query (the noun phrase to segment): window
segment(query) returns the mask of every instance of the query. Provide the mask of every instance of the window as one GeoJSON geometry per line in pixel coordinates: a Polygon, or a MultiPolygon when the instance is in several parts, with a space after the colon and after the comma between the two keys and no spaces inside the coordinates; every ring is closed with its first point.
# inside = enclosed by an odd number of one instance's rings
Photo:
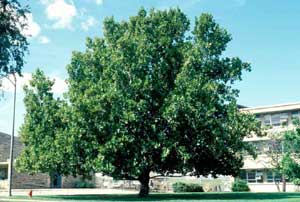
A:
{"type": "Polygon", "coordinates": [[[263,183],[264,180],[263,176],[263,172],[261,171],[256,171],[256,182],[259,183],[263,183]]]}
{"type": "Polygon", "coordinates": [[[277,142],[269,140],[260,140],[262,141],[258,141],[252,142],[253,147],[254,147],[257,154],[265,154],[271,151],[272,150],[276,150],[277,146],[277,142]]]}
{"type": "Polygon", "coordinates": [[[272,114],[271,117],[271,122],[273,126],[279,126],[280,124],[280,114],[272,114]]]}
{"type": "Polygon", "coordinates": [[[268,172],[267,170],[267,182],[274,182],[274,176],[273,171],[269,170],[268,172]]]}
{"type": "Polygon", "coordinates": [[[256,183],[256,171],[255,170],[253,171],[249,171],[248,170],[247,175],[248,179],[247,177],[249,183],[256,183]]]}
{"type": "Polygon", "coordinates": [[[241,170],[239,176],[241,180],[243,180],[247,181],[247,174],[245,170],[241,170]]]}
{"type": "Polygon", "coordinates": [[[264,115],[263,122],[264,125],[267,126],[272,126],[270,125],[274,126],[287,125],[288,121],[288,113],[277,113],[273,114],[268,114],[264,115]]]}
{"type": "Polygon", "coordinates": [[[288,123],[288,113],[281,113],[280,118],[280,124],[283,125],[287,125],[288,123]]]}
{"type": "Polygon", "coordinates": [[[274,178],[276,179],[273,179],[277,182],[282,182],[282,177],[279,173],[275,173],[275,177],[274,178]]]}
{"type": "Polygon", "coordinates": [[[264,125],[268,126],[271,125],[271,115],[264,115],[264,123],[263,121],[264,125]]]}
{"type": "Polygon", "coordinates": [[[8,168],[6,167],[0,167],[0,180],[6,180],[8,177],[8,168]]]}
{"type": "Polygon", "coordinates": [[[291,113],[292,119],[299,119],[300,115],[299,117],[299,111],[292,111],[291,113]]]}
{"type": "Polygon", "coordinates": [[[257,121],[261,121],[261,117],[260,114],[256,114],[255,117],[257,121]]]}

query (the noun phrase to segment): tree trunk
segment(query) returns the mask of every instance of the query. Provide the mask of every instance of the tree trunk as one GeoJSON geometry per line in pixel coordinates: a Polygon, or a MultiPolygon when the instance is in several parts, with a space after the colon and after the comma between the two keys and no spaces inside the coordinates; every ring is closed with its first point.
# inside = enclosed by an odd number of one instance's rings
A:
{"type": "Polygon", "coordinates": [[[138,178],[138,179],[140,183],[141,184],[139,193],[139,197],[147,197],[149,193],[150,188],[149,187],[150,175],[149,177],[150,171],[146,170],[147,171],[143,171],[139,177],[138,178]]]}
{"type": "Polygon", "coordinates": [[[282,175],[282,192],[286,192],[286,180],[284,175],[282,175]]]}
{"type": "Polygon", "coordinates": [[[280,185],[278,181],[277,183],[275,179],[275,185],[277,189],[278,192],[280,192],[280,185]]]}

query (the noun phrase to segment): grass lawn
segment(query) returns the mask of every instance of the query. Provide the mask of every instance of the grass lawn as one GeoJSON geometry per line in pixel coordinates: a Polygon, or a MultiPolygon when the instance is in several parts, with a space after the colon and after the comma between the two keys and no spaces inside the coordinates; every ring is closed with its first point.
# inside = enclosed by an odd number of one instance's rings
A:
{"type": "Polygon", "coordinates": [[[141,201],[155,201],[176,202],[180,201],[197,202],[300,202],[300,193],[187,193],[185,194],[152,194],[145,198],[139,198],[135,195],[82,195],[60,196],[34,196],[31,200],[27,197],[22,196],[15,196],[8,200],[8,198],[1,198],[0,196],[0,201],[14,201],[23,202],[31,201],[35,202],[44,201],[75,202],[81,201],[86,202],[93,202],[128,201],[132,201],[136,202],[141,201]]]}

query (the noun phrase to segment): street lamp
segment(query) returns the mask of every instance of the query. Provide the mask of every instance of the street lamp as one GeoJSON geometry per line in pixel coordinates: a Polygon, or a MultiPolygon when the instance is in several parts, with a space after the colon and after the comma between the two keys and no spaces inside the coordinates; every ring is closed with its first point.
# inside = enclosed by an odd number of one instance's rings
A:
{"type": "Polygon", "coordinates": [[[14,91],[13,112],[13,119],[12,132],[11,136],[10,153],[10,162],[9,167],[8,184],[8,196],[12,196],[12,189],[11,191],[12,183],[12,176],[13,160],[13,156],[14,140],[15,122],[15,117],[16,101],[16,97],[17,81],[15,73],[12,74],[13,78],[12,79],[7,76],[6,77],[11,83],[14,87],[14,91]]]}

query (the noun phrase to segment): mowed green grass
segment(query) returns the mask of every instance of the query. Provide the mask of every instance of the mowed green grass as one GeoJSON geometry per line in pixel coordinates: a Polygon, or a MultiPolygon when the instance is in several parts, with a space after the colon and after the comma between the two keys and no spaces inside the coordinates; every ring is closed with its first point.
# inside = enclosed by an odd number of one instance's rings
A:
{"type": "MultiPolygon", "coordinates": [[[[85,202],[108,202],[113,201],[117,202],[128,201],[136,202],[143,201],[155,201],[176,202],[180,201],[197,202],[300,202],[300,193],[187,193],[185,194],[151,194],[146,198],[140,198],[135,195],[82,195],[60,196],[35,196],[30,200],[35,201],[48,201],[71,202],[76,202],[80,201],[85,202]]],[[[28,197],[16,196],[7,201],[14,201],[22,202],[22,200],[27,201],[28,197]]]]}

